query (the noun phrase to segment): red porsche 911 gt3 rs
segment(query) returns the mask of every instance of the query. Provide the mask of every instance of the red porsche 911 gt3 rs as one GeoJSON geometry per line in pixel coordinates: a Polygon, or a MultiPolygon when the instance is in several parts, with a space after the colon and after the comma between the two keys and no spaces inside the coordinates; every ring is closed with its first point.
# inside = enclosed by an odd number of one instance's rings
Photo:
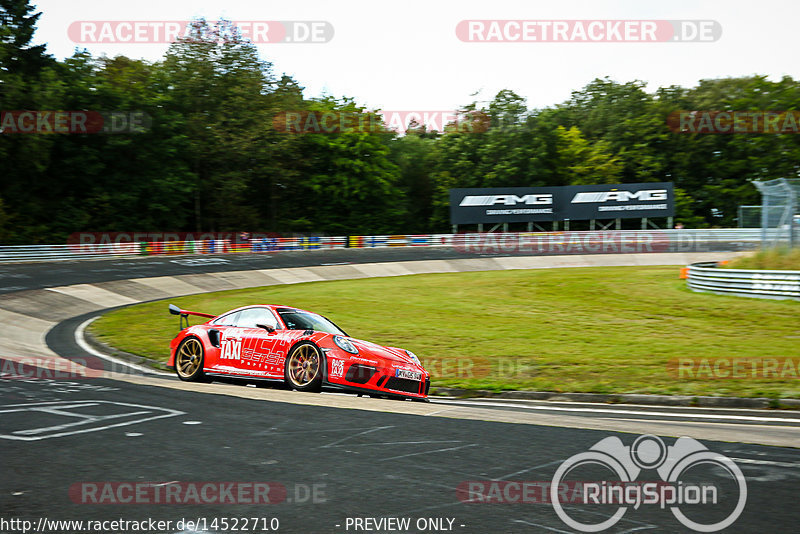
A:
{"type": "Polygon", "coordinates": [[[170,313],[181,316],[181,331],[171,342],[168,366],[175,370],[179,378],[186,381],[212,381],[215,377],[238,378],[251,382],[279,381],[298,391],[319,391],[323,388],[342,389],[371,395],[422,400],[427,397],[430,384],[430,376],[413,353],[403,349],[383,346],[352,338],[327,318],[314,313],[287,306],[265,305],[248,306],[232,310],[219,316],[189,311],[170,305],[170,313]],[[205,324],[189,326],[188,315],[210,318],[205,324]]]}

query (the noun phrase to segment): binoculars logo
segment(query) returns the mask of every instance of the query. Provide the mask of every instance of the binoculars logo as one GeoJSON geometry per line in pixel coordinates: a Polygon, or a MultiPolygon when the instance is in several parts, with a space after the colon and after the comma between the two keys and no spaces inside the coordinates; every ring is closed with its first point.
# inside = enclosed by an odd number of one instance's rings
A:
{"type": "Polygon", "coordinates": [[[550,489],[550,499],[556,513],[563,522],[574,529],[583,532],[598,532],[610,528],[619,521],[630,507],[637,509],[643,504],[656,504],[663,508],[668,507],[682,525],[699,532],[716,532],[733,524],[744,509],[747,497],[746,481],[740,469],[730,458],[711,451],[694,439],[682,436],[669,448],[658,436],[641,435],[628,447],[618,437],[608,437],[598,442],[587,451],[574,455],[561,464],[554,475],[550,489]],[[597,523],[583,523],[570,516],[561,504],[559,490],[568,475],[577,468],[593,464],[607,468],[619,478],[614,482],[582,483],[583,504],[607,504],[618,505],[617,509],[609,518],[597,523]],[[681,505],[717,504],[718,493],[716,485],[685,482],[679,479],[691,468],[704,464],[719,468],[735,480],[738,490],[738,499],[731,513],[721,520],[709,523],[701,523],[689,518],[680,510],[681,505]],[[658,482],[636,482],[642,470],[655,470],[662,479],[658,482]]]}

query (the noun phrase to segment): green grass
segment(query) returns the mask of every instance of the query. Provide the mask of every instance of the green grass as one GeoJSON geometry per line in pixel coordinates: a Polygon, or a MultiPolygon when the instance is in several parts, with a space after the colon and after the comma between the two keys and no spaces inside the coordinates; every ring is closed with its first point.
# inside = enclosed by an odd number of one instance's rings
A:
{"type": "MultiPolygon", "coordinates": [[[[520,389],[574,392],[800,397],[800,380],[757,379],[701,380],[678,379],[667,372],[667,362],[676,357],[799,357],[800,323],[796,319],[800,306],[797,302],[750,299],[689,292],[675,267],[606,267],[437,274],[312,283],[220,292],[170,300],[184,308],[216,314],[245,304],[274,303],[309,309],[328,316],[354,337],[413,350],[432,371],[434,385],[498,390],[520,389]]],[[[177,333],[178,317],[168,315],[166,301],[134,306],[107,314],[91,326],[96,337],[124,351],[163,360],[167,357],[169,340],[177,333]]]]}
{"type": "Polygon", "coordinates": [[[800,270],[800,248],[791,249],[782,247],[760,250],[752,254],[738,258],[725,265],[724,268],[749,269],[774,270],[800,270]]]}

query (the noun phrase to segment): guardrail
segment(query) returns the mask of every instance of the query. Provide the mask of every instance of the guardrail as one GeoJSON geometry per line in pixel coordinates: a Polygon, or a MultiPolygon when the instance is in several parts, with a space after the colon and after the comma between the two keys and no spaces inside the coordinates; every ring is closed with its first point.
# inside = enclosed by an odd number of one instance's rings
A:
{"type": "Polygon", "coordinates": [[[756,248],[761,239],[761,229],[672,229],[668,230],[626,230],[439,234],[347,236],[275,237],[259,238],[240,243],[225,239],[212,239],[200,241],[108,242],[76,243],[57,245],[0,246],[0,263],[40,261],[61,261],[147,255],[182,254],[255,253],[348,248],[421,247],[452,247],[465,253],[481,253],[572,254],[643,252],[697,252],[717,250],[743,250],[756,248]]]}
{"type": "Polygon", "coordinates": [[[688,265],[687,280],[688,287],[693,291],[761,298],[800,300],[800,271],[727,269],[718,267],[718,262],[702,262],[688,265]]]}

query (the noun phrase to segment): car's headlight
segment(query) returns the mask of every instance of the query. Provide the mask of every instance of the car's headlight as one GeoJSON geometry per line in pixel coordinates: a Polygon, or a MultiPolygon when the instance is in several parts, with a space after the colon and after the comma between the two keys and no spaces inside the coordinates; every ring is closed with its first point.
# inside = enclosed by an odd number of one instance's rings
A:
{"type": "Polygon", "coordinates": [[[412,352],[404,349],[407,355],[417,364],[421,366],[421,363],[418,357],[412,352]]]}
{"type": "Polygon", "coordinates": [[[346,352],[353,354],[358,354],[357,348],[347,339],[340,336],[334,336],[333,339],[336,345],[340,348],[346,352]]]}

